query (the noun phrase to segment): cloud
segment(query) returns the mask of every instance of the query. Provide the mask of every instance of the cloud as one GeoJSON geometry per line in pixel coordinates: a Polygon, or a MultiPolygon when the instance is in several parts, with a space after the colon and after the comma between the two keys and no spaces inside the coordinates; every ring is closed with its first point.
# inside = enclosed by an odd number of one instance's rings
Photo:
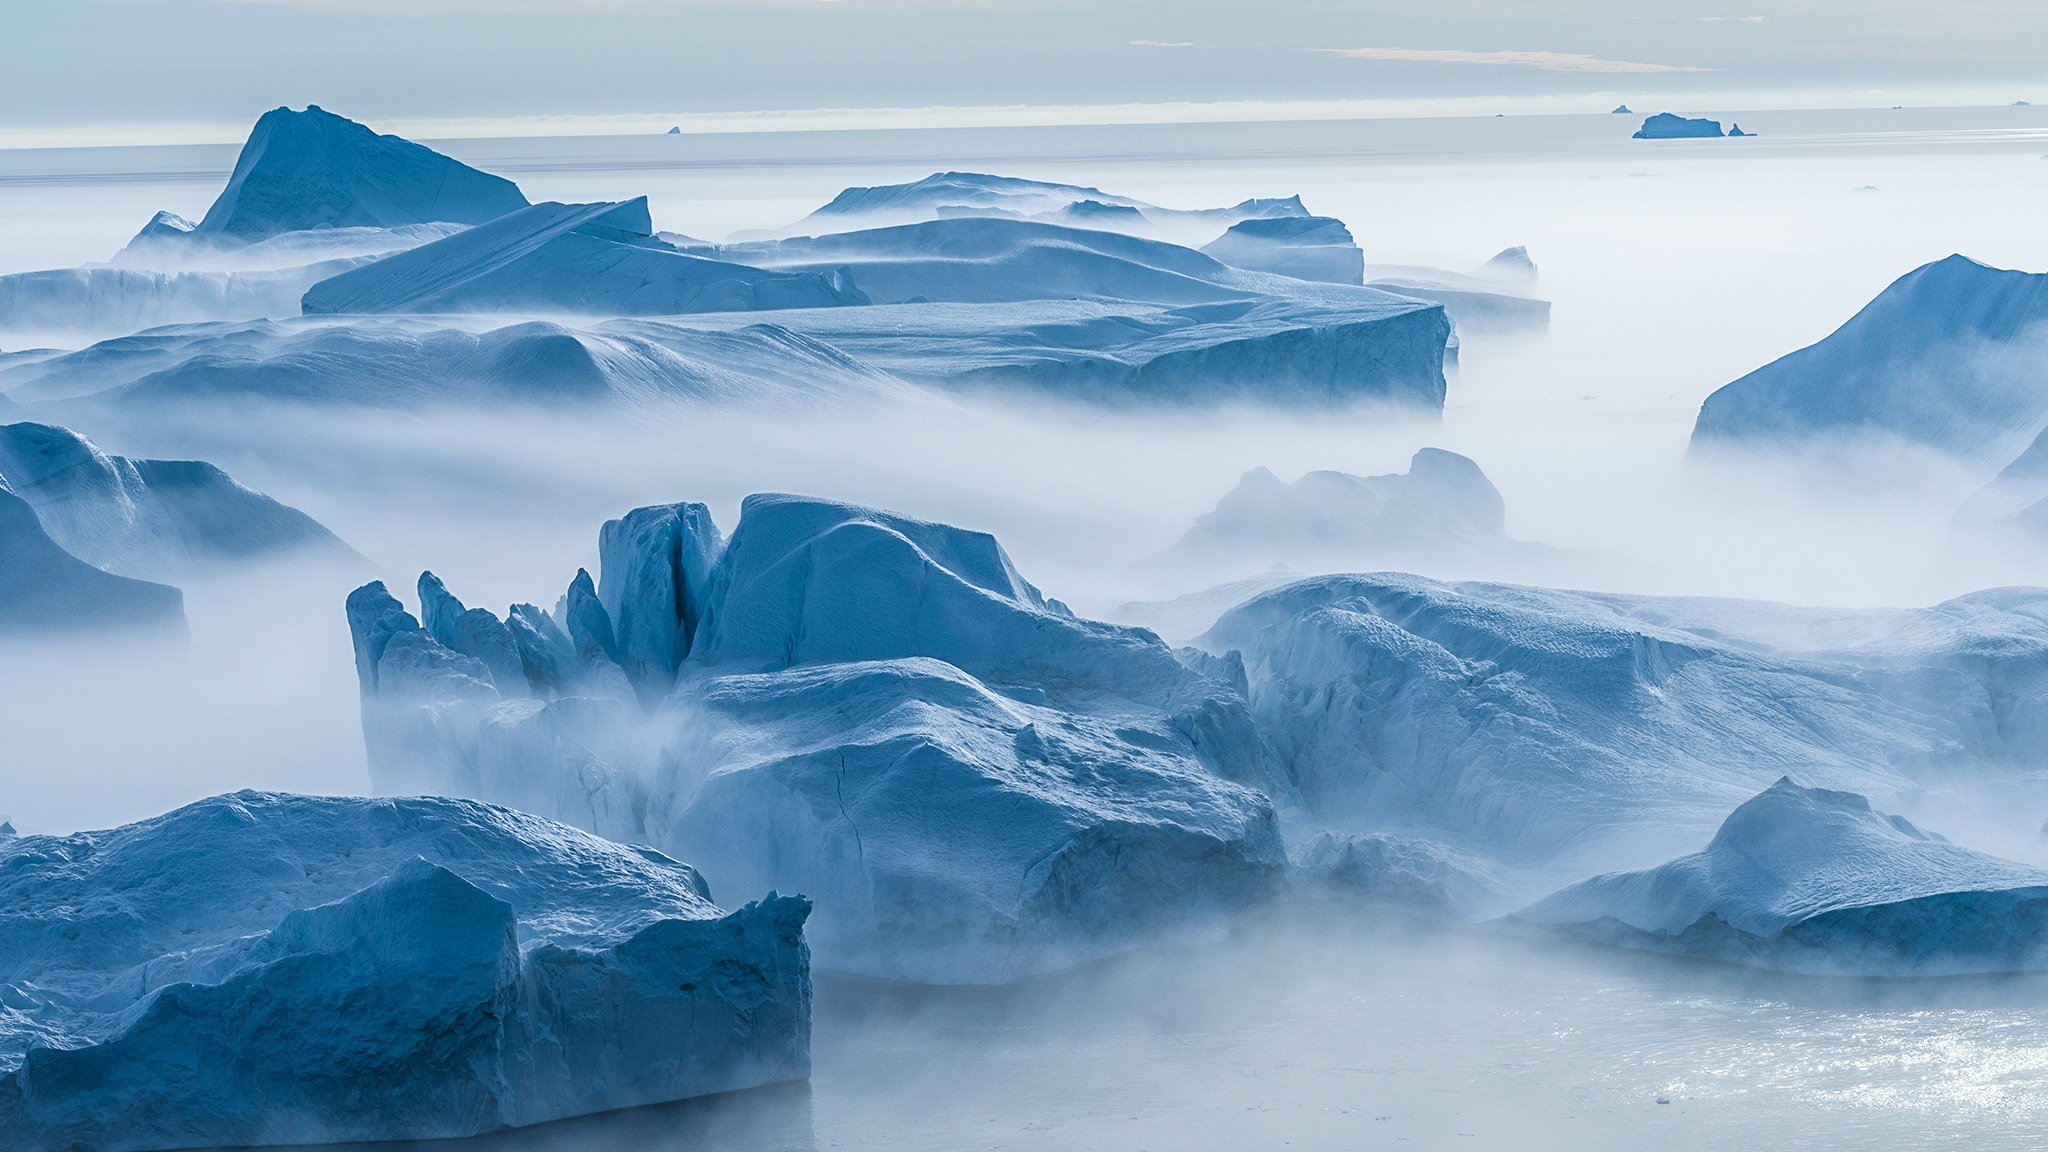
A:
{"type": "Polygon", "coordinates": [[[1361,59],[1447,63],[1506,64],[1528,66],[1550,71],[1612,73],[1708,72],[1716,69],[1684,65],[1667,65],[1604,59],[1581,54],[1534,51],[1427,50],[1396,48],[1357,48],[1353,49],[1315,49],[1320,52],[1361,59]]]}
{"type": "Polygon", "coordinates": [[[1170,48],[1183,48],[1197,46],[1191,42],[1168,42],[1145,39],[1131,40],[1129,44],[1133,46],[1140,46],[1170,48]]]}

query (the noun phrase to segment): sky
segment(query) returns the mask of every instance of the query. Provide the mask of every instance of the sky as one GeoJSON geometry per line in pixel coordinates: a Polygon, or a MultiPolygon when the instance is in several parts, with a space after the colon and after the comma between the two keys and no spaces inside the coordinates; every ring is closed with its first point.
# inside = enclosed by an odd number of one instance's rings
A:
{"type": "Polygon", "coordinates": [[[2048,7],[2035,0],[1677,0],[1660,3],[1542,0],[1267,0],[1259,4],[1149,0],[337,0],[7,0],[0,13],[0,134],[84,134],[124,125],[210,139],[276,105],[315,103],[384,125],[556,119],[569,132],[580,118],[667,117],[699,127],[748,125],[723,114],[785,110],[1061,107],[1126,108],[1096,118],[1160,119],[1127,106],[1259,103],[1412,109],[1432,102],[1469,115],[1490,99],[1508,111],[1568,109],[1611,94],[1709,107],[1793,107],[2048,101],[2048,7]]]}

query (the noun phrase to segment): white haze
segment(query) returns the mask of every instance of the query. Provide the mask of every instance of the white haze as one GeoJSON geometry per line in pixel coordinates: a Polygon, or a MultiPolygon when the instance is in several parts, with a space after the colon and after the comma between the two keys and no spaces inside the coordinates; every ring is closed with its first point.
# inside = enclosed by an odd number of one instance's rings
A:
{"type": "MultiPolygon", "coordinates": [[[[464,141],[449,151],[515,177],[533,200],[652,196],[657,226],[708,237],[796,220],[845,185],[902,181],[948,167],[1071,181],[1182,208],[1299,192],[1313,211],[1346,219],[1373,262],[1468,269],[1513,243],[1529,246],[1555,317],[1547,336],[1467,339],[1441,423],[1392,420],[1380,412],[1109,410],[989,397],[762,414],[685,408],[569,417],[503,411],[412,414],[246,409],[215,422],[82,424],[110,453],[205,458],[324,522],[371,560],[371,569],[275,567],[184,582],[193,640],[171,652],[48,643],[0,648],[0,811],[28,833],[113,825],[234,787],[368,791],[341,597],[361,580],[383,577],[404,600],[423,567],[472,605],[553,604],[577,566],[594,566],[598,523],[641,503],[705,500],[728,532],[746,493],[781,489],[846,499],[994,532],[1036,584],[1090,615],[1195,589],[1141,568],[1252,468],[1391,473],[1425,444],[1471,455],[1505,494],[1511,535],[1575,550],[1570,583],[1616,591],[1749,596],[1820,605],[1921,605],[1986,586],[2040,581],[2041,550],[1956,539],[1948,517],[1990,472],[1879,445],[1847,446],[1832,460],[1686,463],[1698,403],[1717,386],[1828,333],[1900,274],[1957,250],[1998,267],[2048,268],[2048,235],[2038,227],[2048,118],[1999,109],[1931,114],[1742,114],[1758,141],[1634,143],[1624,116],[1191,129],[1184,127],[759,137],[663,155],[664,140],[464,141]]],[[[710,1125],[721,1148],[1341,1148],[1390,1146],[1555,1149],[1767,1147],[2025,1147],[2040,1131],[2048,1020],[2018,1003],[2039,989],[1992,983],[1942,1002],[1733,977],[1679,965],[1434,932],[1306,930],[1257,924],[1226,944],[1152,953],[1012,993],[899,993],[831,983],[822,991],[813,1089],[675,1123],[710,1125]]],[[[197,216],[219,177],[65,178],[64,171],[119,169],[117,153],[0,156],[3,170],[41,176],[0,186],[0,271],[105,259],[158,207],[197,216]]],[[[1972,826],[1961,801],[1931,826],[1961,842],[2040,859],[2033,812],[1972,826]]],[[[667,1148],[666,1137],[599,1126],[505,1147],[667,1148]]],[[[225,170],[218,151],[137,157],[155,172],[225,170]]],[[[1446,562],[1430,575],[1485,578],[1510,574],[1446,562]]]]}

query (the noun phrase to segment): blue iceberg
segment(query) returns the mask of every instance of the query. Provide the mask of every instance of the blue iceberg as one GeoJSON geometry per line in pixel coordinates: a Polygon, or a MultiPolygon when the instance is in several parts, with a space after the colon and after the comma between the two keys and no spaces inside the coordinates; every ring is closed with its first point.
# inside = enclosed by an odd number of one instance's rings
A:
{"type": "Polygon", "coordinates": [[[1199,250],[1233,267],[1294,277],[1299,279],[1344,284],[1362,284],[1364,276],[1364,255],[1341,220],[1327,217],[1303,216],[1256,218],[1234,224],[1220,237],[1199,250]]]}
{"type": "Polygon", "coordinates": [[[1632,138],[1644,139],[1720,138],[1723,134],[1720,122],[1708,119],[1688,119],[1669,113],[1659,113],[1648,117],[1632,138]]]}
{"type": "Polygon", "coordinates": [[[1691,440],[1695,449],[1718,444],[1789,445],[1860,436],[1895,438],[1995,466],[2014,457],[2048,420],[2048,390],[2039,385],[2048,358],[2042,325],[2048,318],[2048,275],[1996,269],[1957,254],[1903,275],[1823,341],[1786,355],[1713,392],[1702,405],[1691,440]]]}
{"type": "Polygon", "coordinates": [[[700,504],[639,509],[602,530],[600,580],[580,573],[553,614],[519,604],[503,618],[446,602],[438,581],[424,579],[418,619],[377,583],[348,598],[370,764],[379,790],[463,792],[690,856],[718,888],[766,885],[818,901],[810,938],[822,967],[923,983],[995,983],[1082,962],[1250,906],[1272,893],[1286,865],[1271,799],[1289,790],[1233,684],[1186,664],[1149,632],[1078,619],[1023,580],[993,537],[855,506],[791,496],[752,496],[730,540],[723,541],[700,504]]]}
{"type": "Polygon", "coordinates": [[[313,284],[301,301],[305,314],[516,312],[632,316],[866,304],[868,300],[843,274],[777,272],[690,255],[654,236],[645,197],[622,202],[572,205],[545,203],[512,212],[491,222],[313,284]]]}
{"type": "Polygon", "coordinates": [[[29,422],[0,425],[0,481],[33,507],[46,532],[68,552],[100,568],[130,576],[172,576],[188,570],[297,553],[360,561],[360,557],[310,516],[245,487],[217,467],[206,462],[138,459],[109,455],[70,429],[29,422]]]}
{"type": "Polygon", "coordinates": [[[1703,850],[1645,871],[1600,876],[1571,886],[1516,913],[1514,919],[1621,946],[1678,953],[1801,972],[1899,976],[1947,975],[2048,969],[2048,871],[1960,847],[1901,818],[1878,812],[1861,794],[1800,787],[1783,778],[1733,811],[1703,850]]]}
{"type": "Polygon", "coordinates": [[[426,797],[377,801],[241,791],[116,829],[65,836],[0,836],[0,1143],[25,1152],[236,1146],[452,1137],[808,1077],[811,977],[802,933],[809,903],[773,894],[729,914],[716,906],[697,871],[650,850],[620,846],[534,816],[466,801],[426,797]]]}

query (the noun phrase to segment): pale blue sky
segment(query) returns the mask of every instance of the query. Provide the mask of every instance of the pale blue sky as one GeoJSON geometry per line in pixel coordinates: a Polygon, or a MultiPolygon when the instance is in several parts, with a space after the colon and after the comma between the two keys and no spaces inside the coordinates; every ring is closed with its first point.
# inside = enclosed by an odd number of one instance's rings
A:
{"type": "Polygon", "coordinates": [[[576,115],[796,108],[1415,98],[1611,92],[1682,93],[2009,86],[2017,99],[2048,80],[2048,5],[2036,0],[1686,0],[1658,4],[1529,0],[1269,0],[1259,3],[1072,0],[791,0],[767,3],[592,0],[5,0],[0,26],[0,127],[122,123],[245,123],[269,106],[315,102],[362,119],[576,115]]]}

